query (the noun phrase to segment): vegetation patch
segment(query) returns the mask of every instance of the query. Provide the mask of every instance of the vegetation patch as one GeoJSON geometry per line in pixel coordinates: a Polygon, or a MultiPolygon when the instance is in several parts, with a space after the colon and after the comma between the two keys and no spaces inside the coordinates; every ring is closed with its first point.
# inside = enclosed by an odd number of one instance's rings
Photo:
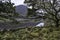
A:
{"type": "Polygon", "coordinates": [[[15,30],[10,31],[6,31],[0,32],[0,40],[60,40],[60,28],[50,27],[46,27],[42,28],[38,27],[30,27],[28,28],[22,28],[15,30]]]}

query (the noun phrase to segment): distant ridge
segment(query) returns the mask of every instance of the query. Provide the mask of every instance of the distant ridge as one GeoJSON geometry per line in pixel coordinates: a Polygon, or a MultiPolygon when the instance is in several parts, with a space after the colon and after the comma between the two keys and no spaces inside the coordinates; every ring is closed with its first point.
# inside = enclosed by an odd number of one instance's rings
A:
{"type": "Polygon", "coordinates": [[[15,9],[17,13],[18,13],[22,16],[26,16],[27,14],[27,6],[23,5],[19,5],[15,7],[17,8],[15,9]]]}

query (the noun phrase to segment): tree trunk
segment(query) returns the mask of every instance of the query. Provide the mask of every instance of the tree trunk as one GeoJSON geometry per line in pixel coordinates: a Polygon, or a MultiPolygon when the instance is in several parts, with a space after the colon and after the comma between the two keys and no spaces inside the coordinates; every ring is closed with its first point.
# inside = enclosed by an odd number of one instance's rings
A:
{"type": "Polygon", "coordinates": [[[59,20],[57,19],[55,24],[57,28],[58,26],[59,28],[59,20]]]}

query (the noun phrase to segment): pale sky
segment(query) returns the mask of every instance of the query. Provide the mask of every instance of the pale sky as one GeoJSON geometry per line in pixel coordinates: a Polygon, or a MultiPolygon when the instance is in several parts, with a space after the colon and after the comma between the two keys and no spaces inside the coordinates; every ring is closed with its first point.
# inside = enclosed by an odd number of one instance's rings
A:
{"type": "Polygon", "coordinates": [[[12,0],[10,1],[16,5],[14,6],[19,5],[24,4],[24,2],[23,4],[24,0],[12,0]]]}

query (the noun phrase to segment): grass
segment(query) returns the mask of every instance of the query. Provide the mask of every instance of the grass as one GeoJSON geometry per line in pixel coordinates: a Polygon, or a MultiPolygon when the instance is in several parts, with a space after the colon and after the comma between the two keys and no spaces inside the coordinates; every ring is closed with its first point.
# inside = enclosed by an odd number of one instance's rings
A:
{"type": "Polygon", "coordinates": [[[32,27],[28,28],[22,28],[15,30],[11,31],[13,30],[7,31],[0,32],[0,40],[60,40],[60,28],[50,27],[38,28],[40,27],[32,27]]]}

